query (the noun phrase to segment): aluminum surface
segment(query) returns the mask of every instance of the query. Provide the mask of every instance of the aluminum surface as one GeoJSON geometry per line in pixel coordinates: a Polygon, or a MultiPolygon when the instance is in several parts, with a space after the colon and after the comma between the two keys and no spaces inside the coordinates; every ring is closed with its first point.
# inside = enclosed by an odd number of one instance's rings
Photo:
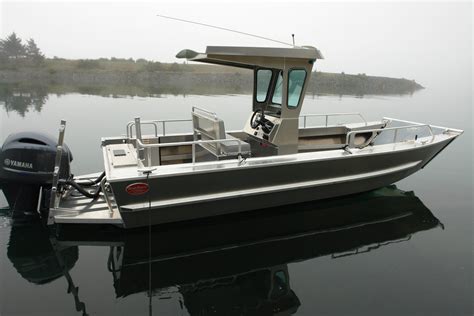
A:
{"type": "Polygon", "coordinates": [[[81,196],[77,197],[70,196],[66,199],[62,199],[59,208],[50,211],[55,223],[64,224],[84,223],[85,224],[110,224],[122,226],[123,222],[119,212],[115,210],[111,212],[103,195],[95,200],[81,196]]]}

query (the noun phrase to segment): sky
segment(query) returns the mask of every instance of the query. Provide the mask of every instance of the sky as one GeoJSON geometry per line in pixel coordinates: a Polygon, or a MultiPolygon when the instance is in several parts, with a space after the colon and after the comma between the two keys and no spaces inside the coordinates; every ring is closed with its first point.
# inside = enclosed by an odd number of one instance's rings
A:
{"type": "Polygon", "coordinates": [[[317,62],[316,68],[321,71],[355,73],[413,79],[423,84],[438,73],[447,73],[472,78],[472,1],[458,2],[366,2],[352,1],[346,2],[256,1],[175,1],[145,2],[130,1],[80,2],[10,1],[0,0],[0,34],[2,38],[14,31],[23,39],[33,38],[48,58],[55,56],[74,59],[107,57],[132,58],[143,58],[165,62],[182,62],[173,56],[184,47],[203,52],[208,45],[251,46],[282,46],[275,43],[233,33],[160,18],[156,14],[166,15],[224,27],[275,39],[280,41],[291,42],[291,33],[295,34],[296,44],[316,46],[326,58],[317,62]]]}

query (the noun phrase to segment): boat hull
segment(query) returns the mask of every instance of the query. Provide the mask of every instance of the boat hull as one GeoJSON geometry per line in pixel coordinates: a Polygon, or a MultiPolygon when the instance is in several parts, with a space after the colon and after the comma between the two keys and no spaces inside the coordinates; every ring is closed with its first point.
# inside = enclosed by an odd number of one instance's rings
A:
{"type": "Polygon", "coordinates": [[[365,155],[344,155],[340,158],[311,160],[298,163],[272,164],[249,168],[244,167],[235,169],[209,172],[200,172],[171,176],[144,177],[140,180],[149,185],[150,191],[142,196],[131,196],[124,193],[127,187],[137,179],[112,183],[115,198],[120,208],[120,213],[125,227],[129,228],[202,218],[296,203],[329,198],[368,191],[394,183],[423,168],[430,160],[447,146],[455,138],[448,138],[438,142],[405,150],[396,150],[365,155]]]}

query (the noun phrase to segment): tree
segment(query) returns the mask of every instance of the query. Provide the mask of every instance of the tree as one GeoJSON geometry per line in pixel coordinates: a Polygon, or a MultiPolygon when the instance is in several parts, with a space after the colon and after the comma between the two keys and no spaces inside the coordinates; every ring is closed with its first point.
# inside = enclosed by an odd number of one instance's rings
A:
{"type": "Polygon", "coordinates": [[[26,56],[31,60],[34,65],[40,65],[44,60],[44,56],[33,39],[29,39],[27,42],[26,49],[25,47],[26,52],[26,56]]]}
{"type": "Polygon", "coordinates": [[[12,58],[17,59],[22,58],[26,56],[26,50],[20,38],[18,38],[14,32],[5,39],[0,41],[0,44],[1,52],[9,58],[12,58]]]}
{"type": "Polygon", "coordinates": [[[5,68],[8,64],[8,57],[4,52],[1,46],[0,47],[0,69],[1,69],[5,68]]]}

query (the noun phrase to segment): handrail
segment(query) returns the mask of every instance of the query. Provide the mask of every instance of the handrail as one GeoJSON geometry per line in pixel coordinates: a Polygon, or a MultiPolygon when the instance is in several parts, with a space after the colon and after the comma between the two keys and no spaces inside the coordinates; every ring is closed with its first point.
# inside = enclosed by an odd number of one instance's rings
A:
{"type": "Polygon", "coordinates": [[[304,118],[304,124],[303,128],[306,128],[306,118],[309,117],[325,117],[325,124],[326,128],[328,125],[328,121],[330,116],[359,116],[366,126],[368,125],[367,120],[363,117],[361,113],[357,112],[349,112],[347,113],[337,113],[317,114],[308,114],[302,115],[298,118],[304,118]]]}
{"type": "MultiPolygon", "coordinates": [[[[162,127],[163,136],[167,135],[166,134],[166,123],[185,122],[190,122],[193,120],[189,119],[171,119],[169,120],[154,120],[140,121],[141,126],[142,125],[153,125],[154,127],[155,133],[155,137],[158,137],[158,125],[161,125],[162,127]]],[[[127,123],[126,132],[127,139],[128,138],[133,138],[133,128],[136,124],[135,121],[131,121],[127,123]]]]}
{"type": "MultiPolygon", "coordinates": [[[[192,163],[195,164],[195,156],[196,152],[195,147],[197,145],[213,143],[238,143],[238,159],[241,159],[242,151],[242,147],[243,141],[238,139],[228,139],[206,140],[202,140],[181,142],[163,143],[149,144],[145,144],[138,138],[136,142],[137,144],[137,152],[140,148],[147,149],[148,164],[147,167],[151,167],[151,153],[149,148],[157,148],[179,146],[188,145],[192,145],[192,163]]],[[[144,158],[136,157],[141,161],[145,160],[144,158]]]]}
{"type": "Polygon", "coordinates": [[[197,110],[204,113],[209,115],[216,120],[217,120],[217,114],[215,112],[211,112],[211,111],[198,107],[194,106],[192,108],[192,113],[194,113],[196,109],[197,110]]]}
{"type": "MultiPolygon", "coordinates": [[[[459,129],[449,128],[441,126],[434,125],[430,124],[431,127],[436,129],[440,129],[446,131],[454,132],[455,133],[459,133],[461,134],[465,131],[459,129]]],[[[423,124],[421,123],[398,119],[395,118],[383,117],[384,120],[402,122],[402,123],[413,124],[423,124]]]]}
{"type": "Polygon", "coordinates": [[[375,129],[357,130],[351,131],[347,133],[346,138],[346,145],[350,145],[349,140],[353,140],[352,134],[353,135],[364,133],[368,133],[381,132],[394,130],[394,138],[393,142],[396,143],[397,141],[398,134],[398,130],[403,129],[426,127],[427,127],[429,131],[431,136],[431,140],[430,143],[434,142],[435,136],[432,129],[431,125],[427,124],[412,124],[414,125],[409,125],[396,127],[380,128],[375,129]]]}

